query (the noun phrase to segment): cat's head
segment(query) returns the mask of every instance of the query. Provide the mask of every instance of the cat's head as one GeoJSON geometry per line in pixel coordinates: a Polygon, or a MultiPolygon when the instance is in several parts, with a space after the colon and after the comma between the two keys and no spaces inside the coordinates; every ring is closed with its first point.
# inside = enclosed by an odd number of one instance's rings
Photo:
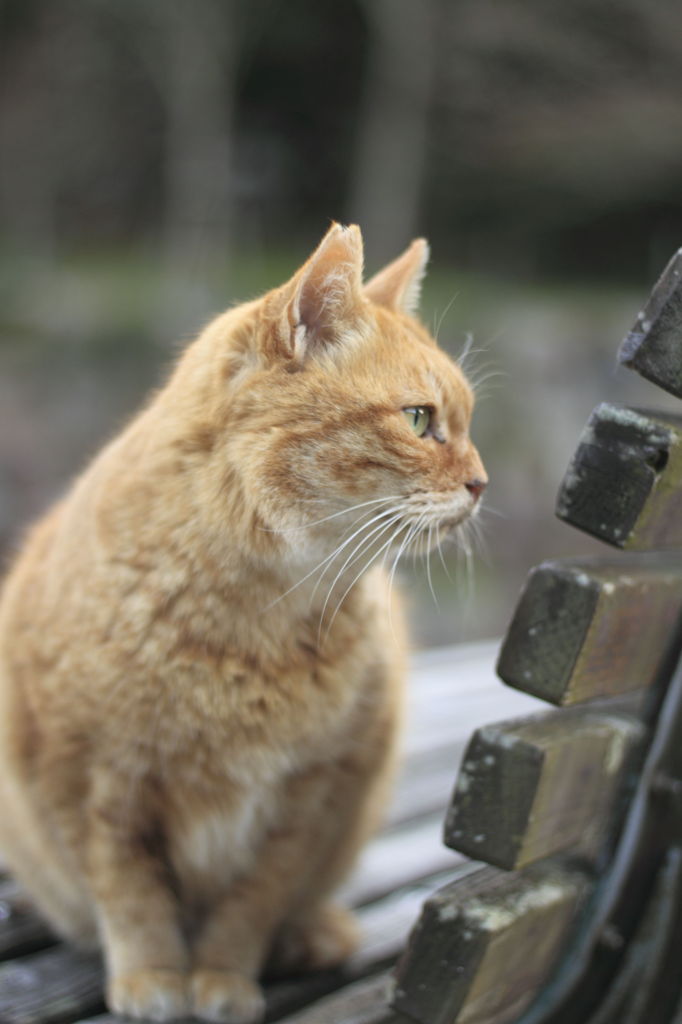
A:
{"type": "Polygon", "coordinates": [[[363,286],[362,238],[359,228],[333,225],[313,254],[288,283],[251,305],[241,334],[240,353],[226,384],[230,424],[227,451],[232,473],[239,475],[263,525],[294,553],[317,555],[333,542],[354,535],[347,552],[366,542],[367,551],[412,544],[418,535],[430,546],[476,511],[487,477],[469,433],[474,396],[463,374],[414,316],[428,253],[427,242],[418,238],[402,255],[363,286]]]}

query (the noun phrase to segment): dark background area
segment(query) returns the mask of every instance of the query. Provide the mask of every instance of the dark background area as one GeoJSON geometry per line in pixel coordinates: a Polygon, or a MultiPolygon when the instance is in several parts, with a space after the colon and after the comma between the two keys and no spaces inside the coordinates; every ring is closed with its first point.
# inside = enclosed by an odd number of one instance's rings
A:
{"type": "Polygon", "coordinates": [[[542,557],[596,550],[596,546],[551,519],[555,492],[582,425],[597,400],[668,404],[651,386],[615,369],[615,349],[664,264],[682,241],[682,7],[672,0],[555,3],[544,0],[250,0],[0,0],[0,548],[7,558],[27,521],[41,510],[159,379],[180,345],[221,308],[287,279],[334,218],[362,225],[370,273],[419,234],[428,236],[434,253],[423,304],[424,318],[454,356],[474,333],[474,376],[487,377],[473,431],[491,475],[490,513],[483,515],[488,552],[477,551],[472,576],[454,550],[449,556],[455,583],[434,562],[435,606],[421,565],[404,568],[418,643],[441,643],[502,632],[526,571],[542,557]]]}

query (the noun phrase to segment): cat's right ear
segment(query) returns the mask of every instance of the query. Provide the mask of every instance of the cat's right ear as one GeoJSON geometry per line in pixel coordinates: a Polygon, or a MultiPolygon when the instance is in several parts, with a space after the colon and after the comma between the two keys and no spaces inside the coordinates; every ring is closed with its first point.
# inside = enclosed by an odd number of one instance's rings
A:
{"type": "Polygon", "coordinates": [[[360,229],[355,224],[347,227],[334,223],[316,250],[290,281],[276,292],[271,305],[273,340],[278,354],[292,361],[293,365],[302,365],[307,357],[344,341],[356,329],[361,330],[363,311],[367,306],[362,289],[363,247],[360,229]]]}
{"type": "Polygon", "coordinates": [[[381,270],[365,285],[365,293],[370,300],[394,311],[413,315],[418,307],[422,282],[429,257],[429,246],[424,238],[418,238],[396,259],[381,270]]]}

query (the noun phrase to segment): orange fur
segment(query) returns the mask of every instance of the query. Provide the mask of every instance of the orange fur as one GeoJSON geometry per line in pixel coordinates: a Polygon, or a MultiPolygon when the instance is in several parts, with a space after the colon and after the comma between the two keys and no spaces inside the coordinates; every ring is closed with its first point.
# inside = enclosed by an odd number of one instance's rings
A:
{"type": "Polygon", "coordinates": [[[466,484],[485,475],[467,433],[473,400],[463,375],[408,313],[416,297],[428,250],[420,240],[363,290],[361,233],[334,225],[311,258],[287,285],[219,317],[186,350],[166,386],[82,474],[65,498],[34,528],[3,589],[0,614],[0,849],[56,930],[78,942],[102,945],[107,959],[109,1005],[116,1011],[165,1021],[191,1013],[210,1021],[258,1020],[263,1000],[256,981],[268,954],[288,965],[327,966],[349,954],[355,938],[349,916],[328,902],[380,813],[394,758],[405,660],[400,611],[390,608],[384,555],[392,562],[413,523],[430,542],[471,513],[477,496],[466,484]],[[432,406],[441,437],[416,437],[401,410],[415,405],[432,406]]]}

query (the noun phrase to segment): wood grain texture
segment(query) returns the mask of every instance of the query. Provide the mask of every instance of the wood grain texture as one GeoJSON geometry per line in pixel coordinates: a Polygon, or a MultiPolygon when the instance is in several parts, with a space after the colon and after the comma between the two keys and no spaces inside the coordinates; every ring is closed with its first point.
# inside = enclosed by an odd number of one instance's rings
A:
{"type": "Polygon", "coordinates": [[[7,878],[0,880],[0,961],[10,956],[15,957],[24,953],[33,952],[50,945],[56,941],[53,933],[37,914],[12,880],[7,878]]]}
{"type": "Polygon", "coordinates": [[[649,687],[673,669],[682,633],[682,554],[668,554],[661,556],[628,553],[616,558],[547,562],[531,570],[501,649],[497,672],[508,685],[558,705],[569,705],[601,697],[610,697],[649,687]]]}
{"type": "MultiPolygon", "coordinates": [[[[283,1015],[295,1014],[305,1020],[307,1012],[300,1009],[334,992],[346,991],[347,986],[385,971],[403,950],[409,932],[425,901],[436,888],[460,876],[463,870],[461,866],[397,891],[360,911],[359,917],[363,936],[360,948],[341,969],[313,973],[266,984],[266,1021],[281,1020],[283,1015]]],[[[384,984],[380,989],[383,1006],[379,1005],[379,990],[374,987],[371,1005],[374,1016],[370,1016],[365,1024],[384,1024],[384,1016],[392,1021],[394,1016],[389,1010],[384,984]]],[[[119,1019],[110,1013],[85,1018],[70,1016],[81,1024],[115,1024],[119,1019]]],[[[349,998],[347,1018],[340,1018],[344,1023],[363,1019],[357,1015],[367,1009],[364,1000],[359,1008],[354,998],[349,998]]],[[[344,995],[340,993],[338,998],[323,1001],[322,1006],[346,1006],[344,995]]],[[[12,1024],[29,1024],[22,1016],[19,1008],[12,1024]]],[[[36,1017],[30,1024],[38,1024],[42,1018],[36,1017]]],[[[336,1023],[336,1017],[327,1017],[326,1020],[336,1023]]],[[[48,990],[43,997],[47,1001],[50,995],[48,990]]]]}
{"type": "Polygon", "coordinates": [[[593,413],[580,438],[580,442],[562,483],[557,502],[557,515],[565,521],[617,547],[641,550],[668,549],[682,546],[682,417],[636,410],[602,403],[593,413]]]}
{"type": "Polygon", "coordinates": [[[444,828],[445,842],[455,850],[502,868],[514,869],[563,850],[579,851],[582,857],[594,859],[602,848],[619,801],[624,775],[630,769],[631,757],[645,734],[641,723],[624,714],[578,708],[551,712],[531,718],[482,727],[474,733],[461,767],[444,828]]]}
{"type": "Polygon", "coordinates": [[[560,954],[589,885],[583,875],[551,861],[512,875],[492,868],[480,868],[436,893],[425,905],[398,969],[393,1001],[394,1007],[422,1024],[506,1024],[517,1019],[547,979],[560,954]]]}
{"type": "MultiPolygon", "coordinates": [[[[277,1009],[269,1005],[266,1014],[266,1022],[277,1020],[284,1024],[411,1024],[408,1018],[390,1009],[387,1001],[391,983],[389,971],[380,971],[379,973],[350,984],[330,994],[324,994],[324,989],[310,995],[311,1005],[286,1013],[285,1017],[279,1016],[277,1009]]],[[[121,1024],[121,1018],[107,1013],[79,1021],[78,1024],[121,1024]]]]}
{"type": "Polygon", "coordinates": [[[357,869],[339,891],[339,897],[345,904],[357,907],[387,896],[393,891],[418,883],[420,878],[453,868],[460,858],[442,845],[442,822],[452,789],[454,774],[451,770],[446,796],[439,811],[396,829],[391,829],[371,842],[361,854],[357,869]]]}
{"type": "Polygon", "coordinates": [[[59,946],[16,960],[11,960],[0,964],[0,1020],[5,1024],[52,1024],[72,1020],[103,1007],[102,978],[101,966],[97,958],[82,955],[65,946],[59,946]]]}
{"type": "Polygon", "coordinates": [[[642,376],[678,397],[682,397],[682,248],[674,255],[664,270],[643,310],[639,313],[635,324],[622,343],[618,358],[622,364],[635,370],[642,376]]]}
{"type": "Polygon", "coordinates": [[[368,979],[354,983],[341,991],[317,1001],[311,1006],[282,1020],[282,1024],[342,1024],[401,1024],[407,1019],[388,1008],[388,994],[391,982],[389,973],[381,973],[368,979]]]}
{"type": "MultiPolygon", "coordinates": [[[[402,951],[409,932],[426,898],[439,886],[457,876],[460,870],[451,854],[452,869],[427,878],[417,873],[408,884],[365,906],[358,913],[362,934],[361,946],[341,969],[314,973],[270,983],[266,988],[267,1020],[275,1020],[329,993],[390,966],[402,951]]],[[[98,958],[85,957],[62,945],[25,957],[0,963],[0,1021],[4,1024],[55,1024],[67,1021],[81,1021],[94,1011],[103,1009],[103,974],[98,958]]],[[[102,1013],[95,1018],[99,1024],[115,1024],[116,1016],[102,1013]]]]}
{"type": "MultiPolygon", "coordinates": [[[[307,1005],[327,994],[385,969],[393,964],[403,949],[410,930],[421,909],[422,904],[445,879],[452,880],[457,874],[457,869],[453,870],[409,887],[397,890],[382,900],[363,908],[358,914],[362,930],[362,942],[357,952],[338,970],[316,973],[270,984],[266,987],[267,1019],[274,1021],[307,1005]]],[[[388,1001],[384,1000],[384,1009],[388,1014],[388,1001]]]]}

